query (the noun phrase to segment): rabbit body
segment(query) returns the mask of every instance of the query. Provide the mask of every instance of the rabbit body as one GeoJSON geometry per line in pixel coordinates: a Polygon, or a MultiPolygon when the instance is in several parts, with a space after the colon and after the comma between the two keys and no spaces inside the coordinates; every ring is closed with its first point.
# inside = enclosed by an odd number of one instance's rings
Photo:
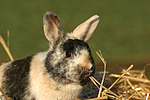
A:
{"type": "MultiPolygon", "coordinates": [[[[88,81],[90,75],[91,77],[94,73],[95,69],[93,57],[92,58],[91,52],[87,43],[86,42],[90,37],[94,31],[99,21],[99,17],[96,15],[92,17],[83,23],[78,26],[72,33],[64,34],[60,21],[56,14],[52,12],[48,11],[43,15],[43,17],[44,33],[50,44],[50,47],[48,51],[37,53],[37,54],[26,57],[27,58],[17,60],[6,63],[0,66],[0,86],[3,91],[10,97],[15,100],[73,100],[73,98],[78,96],[83,87],[88,81]]],[[[0,100],[6,100],[2,94],[0,94],[0,100]]]]}

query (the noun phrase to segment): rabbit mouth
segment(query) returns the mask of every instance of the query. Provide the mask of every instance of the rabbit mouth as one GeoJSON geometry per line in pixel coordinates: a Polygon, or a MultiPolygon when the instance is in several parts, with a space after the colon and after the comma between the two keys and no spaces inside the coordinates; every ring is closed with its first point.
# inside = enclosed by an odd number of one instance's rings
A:
{"type": "MultiPolygon", "coordinates": [[[[80,73],[80,78],[79,78],[81,86],[82,85],[84,85],[88,82],[90,82],[90,78],[89,77],[94,75],[95,71],[95,67],[94,66],[89,70],[85,68],[82,69],[84,71],[80,73]]],[[[79,70],[81,71],[81,69],[79,70]]]]}

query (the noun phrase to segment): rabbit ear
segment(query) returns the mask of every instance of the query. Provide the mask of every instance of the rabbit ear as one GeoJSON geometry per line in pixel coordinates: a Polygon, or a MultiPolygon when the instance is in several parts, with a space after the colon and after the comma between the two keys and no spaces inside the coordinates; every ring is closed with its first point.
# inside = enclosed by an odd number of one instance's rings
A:
{"type": "Polygon", "coordinates": [[[93,16],[83,23],[81,24],[77,27],[76,27],[72,33],[72,34],[74,37],[84,41],[86,41],[90,38],[97,26],[99,22],[99,16],[97,15],[95,15],[93,16]]]}
{"type": "Polygon", "coordinates": [[[63,35],[63,31],[60,20],[59,19],[56,14],[50,11],[47,11],[43,16],[43,23],[44,29],[44,33],[49,42],[53,45],[54,45],[56,41],[58,41],[59,38],[60,40],[63,35]]]}

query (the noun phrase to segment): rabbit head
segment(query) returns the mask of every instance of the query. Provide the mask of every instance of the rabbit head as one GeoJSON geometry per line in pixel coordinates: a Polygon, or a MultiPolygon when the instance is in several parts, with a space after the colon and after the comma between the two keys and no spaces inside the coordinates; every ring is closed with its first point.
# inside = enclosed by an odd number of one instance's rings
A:
{"type": "Polygon", "coordinates": [[[48,54],[45,60],[45,66],[49,75],[56,81],[62,84],[68,84],[72,83],[79,84],[83,85],[86,84],[89,78],[89,76],[93,75],[95,71],[95,67],[93,57],[92,57],[90,49],[86,41],[90,38],[97,26],[99,21],[99,16],[95,15],[83,23],[81,24],[76,28],[75,28],[73,32],[66,34],[63,31],[60,20],[59,19],[56,14],[50,11],[48,11],[43,15],[43,19],[44,33],[48,41],[49,41],[50,47],[48,51],[48,54]]]}

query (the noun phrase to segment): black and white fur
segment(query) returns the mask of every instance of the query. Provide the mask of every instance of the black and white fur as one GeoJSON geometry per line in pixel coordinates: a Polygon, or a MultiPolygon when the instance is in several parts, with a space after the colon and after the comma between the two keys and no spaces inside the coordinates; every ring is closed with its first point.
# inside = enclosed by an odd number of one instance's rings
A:
{"type": "MultiPolygon", "coordinates": [[[[99,20],[99,16],[95,15],[83,23],[78,26],[72,33],[64,34],[60,21],[56,14],[50,11],[47,11],[43,16],[44,33],[50,44],[50,47],[48,51],[38,53],[34,55],[29,56],[23,59],[17,60],[10,62],[7,63],[0,66],[0,86],[5,93],[10,97],[13,99],[18,100],[72,100],[73,96],[77,97],[82,89],[83,85],[85,85],[89,79],[90,78],[88,77],[93,75],[95,70],[94,61],[89,47],[86,41],[89,39],[96,28],[98,24],[99,20]]],[[[5,100],[4,96],[1,94],[0,98],[1,100],[5,100]]]]}

